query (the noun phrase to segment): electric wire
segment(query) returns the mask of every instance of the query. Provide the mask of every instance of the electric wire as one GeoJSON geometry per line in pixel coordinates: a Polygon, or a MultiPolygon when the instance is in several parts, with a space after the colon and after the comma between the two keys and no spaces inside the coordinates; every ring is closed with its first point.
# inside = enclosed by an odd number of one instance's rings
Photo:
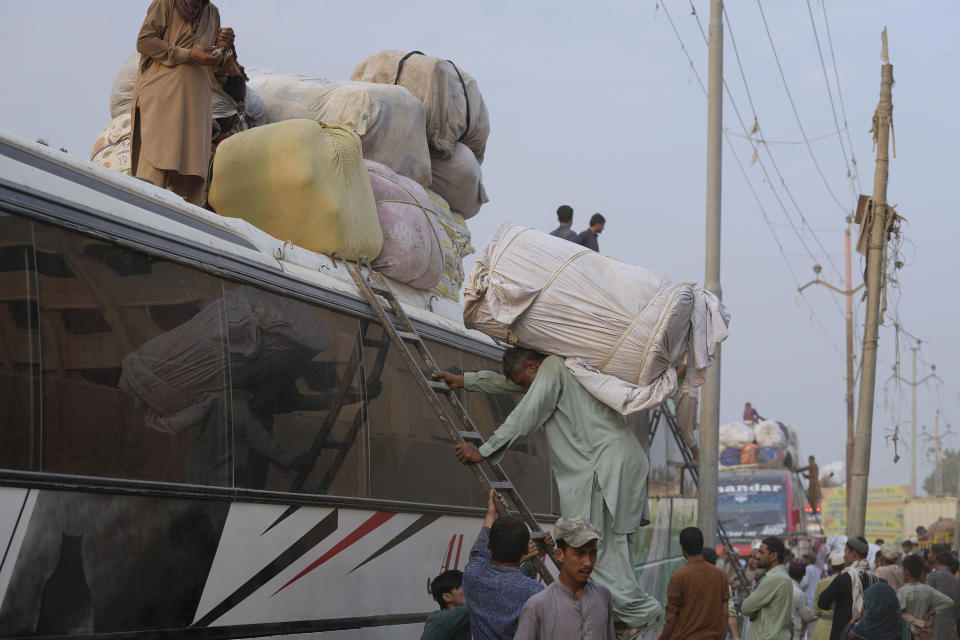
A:
{"type": "Polygon", "coordinates": [[[803,139],[807,142],[806,147],[813,163],[827,190],[837,205],[845,214],[849,214],[850,210],[841,202],[834,192],[827,179],[816,157],[810,144],[804,128],[786,78],[765,14],[763,10],[761,1],[757,0],[757,4],[761,17],[782,82],[803,139]]]}
{"type": "MultiPolygon", "coordinates": [[[[764,136],[746,76],[728,13],[724,10],[723,15],[745,91],[754,119],[754,125],[760,135],[760,141],[765,151],[785,193],[799,216],[802,226],[805,226],[825,256],[829,253],[813,229],[793,195],[769,147],[764,142],[764,136]]],[[[766,181],[795,234],[816,264],[816,260],[803,238],[777,192],[762,159],[757,155],[757,161],[763,173],[766,181]]],[[[736,116],[745,134],[749,137],[751,132],[746,126],[730,88],[724,79],[724,88],[736,116]]],[[[708,43],[706,34],[693,5],[691,0],[692,13],[695,19],[704,42],[708,43]]],[[[843,276],[833,259],[828,257],[828,262],[839,279],[843,282],[843,276]]],[[[842,313],[838,303],[834,298],[834,303],[838,311],[842,313]]],[[[756,140],[751,138],[752,142],[756,140]]]]}
{"type": "MultiPolygon", "coordinates": [[[[730,148],[733,157],[764,219],[783,258],[789,272],[798,290],[801,284],[796,275],[777,234],[771,223],[764,207],[729,137],[725,135],[725,140],[730,148]]],[[[664,2],[658,4],[663,10],[680,45],[681,50],[687,58],[689,65],[695,76],[703,94],[707,97],[707,90],[700,77],[693,60],[664,2]]],[[[811,315],[835,351],[840,354],[841,350],[817,314],[814,308],[803,292],[798,292],[801,298],[809,309],[811,315]]]]}
{"type": "Polygon", "coordinates": [[[837,90],[838,99],[841,109],[841,113],[843,117],[843,126],[845,130],[849,147],[858,192],[862,194],[863,190],[860,179],[858,166],[854,152],[854,148],[850,134],[846,112],[839,79],[839,74],[836,61],[829,22],[825,2],[825,0],[821,0],[821,6],[824,18],[825,28],[837,90]]]}
{"type": "MultiPolygon", "coordinates": [[[[806,2],[819,58],[827,91],[828,97],[835,126],[838,131],[841,129],[825,62],[818,32],[811,5],[810,0],[806,0],[806,2]]],[[[847,175],[852,198],[854,203],[857,201],[857,192],[853,180],[853,173],[848,160],[846,148],[841,135],[837,135],[837,139],[841,149],[841,156],[847,169],[847,175]]]]}
{"type": "MultiPolygon", "coordinates": [[[[801,225],[807,228],[836,274],[842,281],[843,277],[838,267],[802,212],[774,158],[768,145],[763,146],[784,190],[800,217],[801,225]]],[[[816,264],[817,260],[804,239],[775,188],[764,163],[757,154],[757,162],[764,175],[765,180],[783,212],[792,229],[803,247],[810,255],[812,261],[816,264]]],[[[727,12],[724,10],[723,15],[734,51],[743,84],[754,119],[755,125],[761,136],[761,141],[764,136],[759,124],[759,120],[743,67],[742,62],[727,12]]],[[[738,121],[746,134],[750,134],[746,126],[730,89],[724,79],[724,88],[738,121]]],[[[706,34],[695,10],[693,12],[702,37],[707,42],[706,34]]],[[[844,313],[835,297],[831,296],[832,301],[838,312],[844,313]]]]}

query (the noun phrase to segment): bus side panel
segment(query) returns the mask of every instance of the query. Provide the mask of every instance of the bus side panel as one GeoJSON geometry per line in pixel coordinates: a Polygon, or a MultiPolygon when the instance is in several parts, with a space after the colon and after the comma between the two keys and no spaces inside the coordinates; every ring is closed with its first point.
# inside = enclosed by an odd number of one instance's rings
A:
{"type": "Polygon", "coordinates": [[[446,569],[464,569],[480,526],[477,518],[316,507],[301,508],[282,520],[284,507],[238,503],[232,506],[194,623],[200,626],[222,626],[303,620],[424,615],[435,606],[428,594],[428,581],[446,569]]]}
{"type": "Polygon", "coordinates": [[[396,637],[418,637],[427,613],[436,607],[428,593],[428,581],[445,569],[464,569],[480,526],[479,518],[326,507],[294,507],[226,501],[97,494],[66,491],[0,488],[0,508],[6,553],[0,568],[0,637],[90,634],[215,627],[219,636],[284,634],[307,629],[337,631],[372,627],[416,630],[396,637]]]}

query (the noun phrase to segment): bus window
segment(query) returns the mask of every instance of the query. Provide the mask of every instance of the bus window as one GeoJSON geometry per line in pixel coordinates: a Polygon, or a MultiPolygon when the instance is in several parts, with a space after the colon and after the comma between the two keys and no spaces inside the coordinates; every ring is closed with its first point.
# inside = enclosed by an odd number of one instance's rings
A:
{"type": "Polygon", "coordinates": [[[229,389],[226,362],[227,343],[222,306],[223,290],[219,279],[159,258],[108,244],[69,231],[33,223],[36,254],[55,267],[38,279],[39,322],[42,330],[43,470],[56,473],[229,486],[232,474],[228,464],[197,473],[196,442],[219,443],[229,438],[226,417],[210,420],[214,400],[229,389]]]}
{"type": "MultiPolygon", "coordinates": [[[[370,439],[370,470],[371,496],[375,498],[453,505],[471,505],[470,493],[474,480],[471,473],[456,460],[451,440],[401,357],[391,348],[386,357],[382,373],[383,387],[379,398],[369,403],[370,439]]],[[[441,370],[462,370],[461,353],[454,348],[428,341],[427,346],[441,370]]]]}
{"type": "Polygon", "coordinates": [[[0,439],[4,443],[0,450],[0,467],[24,470],[39,470],[42,451],[40,421],[41,411],[40,358],[40,318],[37,306],[37,283],[62,274],[66,267],[53,256],[36,256],[33,245],[33,226],[29,221],[9,215],[0,215],[0,439]]]}
{"type": "MultiPolygon", "coordinates": [[[[361,347],[362,329],[369,332],[368,324],[352,317],[265,292],[257,292],[274,317],[266,344],[272,353],[262,355],[250,370],[238,380],[235,372],[233,426],[235,458],[235,482],[239,487],[311,493],[326,493],[349,497],[369,497],[369,458],[365,444],[369,435],[364,406],[378,396],[379,382],[362,386],[364,360],[371,348],[361,347]],[[335,405],[341,392],[344,399],[338,410],[335,405]],[[259,438],[266,446],[258,445],[253,438],[259,438]]],[[[239,368],[231,351],[231,373],[239,368]]]]}

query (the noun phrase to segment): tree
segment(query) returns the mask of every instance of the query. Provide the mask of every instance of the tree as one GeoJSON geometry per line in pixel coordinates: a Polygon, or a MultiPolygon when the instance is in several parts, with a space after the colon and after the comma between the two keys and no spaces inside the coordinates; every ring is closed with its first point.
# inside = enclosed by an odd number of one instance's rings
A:
{"type": "MultiPolygon", "coordinates": [[[[945,495],[958,496],[958,474],[960,474],[960,450],[945,449],[942,453],[942,475],[943,491],[945,495]]],[[[935,477],[936,471],[935,468],[925,479],[923,483],[923,488],[928,495],[935,495],[935,477]]]]}

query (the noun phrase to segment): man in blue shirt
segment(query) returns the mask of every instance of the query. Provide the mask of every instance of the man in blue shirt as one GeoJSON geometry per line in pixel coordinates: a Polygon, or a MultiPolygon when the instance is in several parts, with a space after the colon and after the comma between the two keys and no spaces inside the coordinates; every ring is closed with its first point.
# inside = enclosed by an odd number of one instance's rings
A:
{"type": "Polygon", "coordinates": [[[529,531],[526,524],[521,518],[514,516],[499,517],[494,502],[494,492],[490,491],[486,516],[480,533],[472,549],[463,575],[463,589],[469,611],[471,632],[475,640],[511,640],[516,634],[520,612],[528,598],[542,590],[544,586],[521,573],[520,566],[528,549],[529,531]]]}
{"type": "Polygon", "coordinates": [[[605,218],[599,213],[595,213],[590,219],[589,224],[589,228],[580,233],[575,241],[579,244],[595,251],[599,252],[598,239],[599,234],[604,230],[605,222],[605,218]]]}
{"type": "Polygon", "coordinates": [[[573,242],[577,242],[578,234],[572,230],[573,209],[568,205],[561,205],[557,210],[557,215],[559,226],[549,234],[573,242]]]}

